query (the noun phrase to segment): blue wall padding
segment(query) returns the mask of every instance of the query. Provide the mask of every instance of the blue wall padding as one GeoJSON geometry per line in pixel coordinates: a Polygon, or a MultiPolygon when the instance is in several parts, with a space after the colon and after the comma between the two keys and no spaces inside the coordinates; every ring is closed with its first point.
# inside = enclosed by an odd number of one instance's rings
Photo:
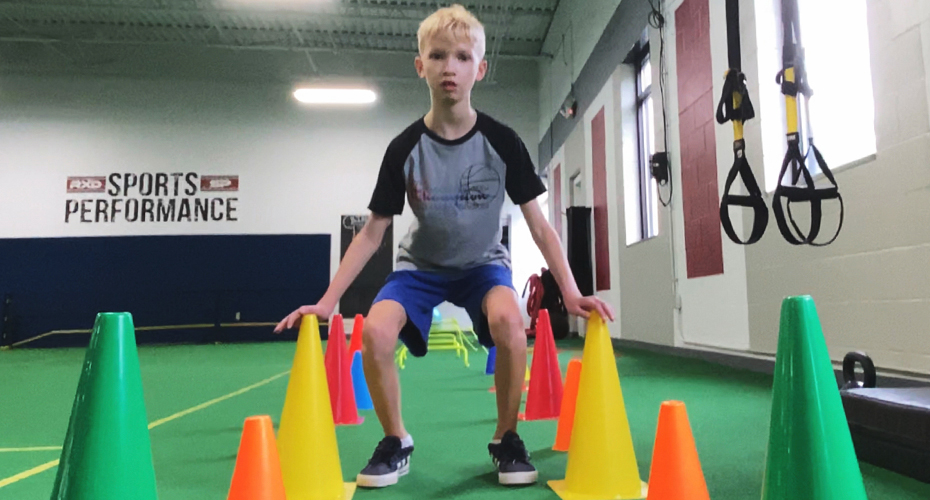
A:
{"type": "MultiPolygon", "coordinates": [[[[6,342],[10,344],[53,330],[91,329],[97,312],[131,312],[136,327],[166,325],[236,323],[236,312],[240,313],[239,322],[276,322],[300,305],[316,303],[329,285],[331,236],[323,235],[209,235],[0,239],[0,297],[7,293],[12,300],[7,306],[6,342]]],[[[252,328],[207,328],[154,332],[137,331],[138,342],[188,342],[295,338],[296,330],[284,336],[270,336],[271,327],[263,326],[252,328]]],[[[63,345],[88,341],[86,336],[53,335],[35,345],[63,345]]]]}

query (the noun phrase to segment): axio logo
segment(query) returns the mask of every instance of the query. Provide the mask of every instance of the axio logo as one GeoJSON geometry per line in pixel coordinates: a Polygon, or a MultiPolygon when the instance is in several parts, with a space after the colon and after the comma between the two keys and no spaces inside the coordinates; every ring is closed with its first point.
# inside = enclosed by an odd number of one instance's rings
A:
{"type": "Polygon", "coordinates": [[[69,176],[67,179],[67,193],[103,193],[105,189],[106,178],[104,176],[82,177],[77,177],[69,176]]]}
{"type": "Polygon", "coordinates": [[[200,187],[201,191],[238,191],[239,182],[238,175],[222,175],[220,176],[202,176],[200,187]]]}

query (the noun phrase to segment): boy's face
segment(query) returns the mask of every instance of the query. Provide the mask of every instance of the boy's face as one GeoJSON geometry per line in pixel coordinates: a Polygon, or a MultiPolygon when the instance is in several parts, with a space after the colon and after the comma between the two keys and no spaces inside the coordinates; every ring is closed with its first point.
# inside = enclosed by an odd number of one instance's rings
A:
{"type": "Polygon", "coordinates": [[[483,59],[477,61],[473,43],[467,40],[457,40],[450,34],[442,33],[433,37],[426,42],[423,52],[416,57],[415,64],[419,77],[425,78],[435,100],[438,99],[447,103],[453,104],[469,97],[474,83],[482,79],[487,71],[487,61],[483,59]]]}

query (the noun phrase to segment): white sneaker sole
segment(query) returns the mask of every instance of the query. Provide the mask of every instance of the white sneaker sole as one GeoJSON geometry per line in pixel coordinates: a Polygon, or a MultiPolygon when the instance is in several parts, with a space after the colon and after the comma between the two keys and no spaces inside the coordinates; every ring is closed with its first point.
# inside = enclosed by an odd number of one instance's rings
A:
{"type": "Polygon", "coordinates": [[[499,473],[499,483],[503,485],[518,485],[531,484],[536,482],[538,477],[538,471],[529,471],[526,472],[499,473]]]}
{"type": "Polygon", "coordinates": [[[397,470],[398,471],[383,475],[378,476],[358,474],[356,480],[357,486],[365,488],[380,488],[396,484],[401,476],[408,474],[410,465],[409,462],[397,470]]]}

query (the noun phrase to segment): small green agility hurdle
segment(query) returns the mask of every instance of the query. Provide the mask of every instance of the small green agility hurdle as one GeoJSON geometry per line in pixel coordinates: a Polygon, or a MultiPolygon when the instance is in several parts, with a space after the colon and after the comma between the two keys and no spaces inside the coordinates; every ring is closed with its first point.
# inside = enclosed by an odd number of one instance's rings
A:
{"type": "MultiPolygon", "coordinates": [[[[441,318],[435,309],[431,325],[427,344],[430,351],[450,350],[455,352],[457,357],[462,358],[465,368],[470,367],[468,356],[469,349],[476,351],[477,336],[472,328],[462,328],[456,318],[441,318]]],[[[401,344],[395,352],[395,361],[400,369],[405,369],[406,361],[409,356],[409,351],[405,345],[401,344]]],[[[487,348],[482,347],[487,353],[487,348]]]]}

